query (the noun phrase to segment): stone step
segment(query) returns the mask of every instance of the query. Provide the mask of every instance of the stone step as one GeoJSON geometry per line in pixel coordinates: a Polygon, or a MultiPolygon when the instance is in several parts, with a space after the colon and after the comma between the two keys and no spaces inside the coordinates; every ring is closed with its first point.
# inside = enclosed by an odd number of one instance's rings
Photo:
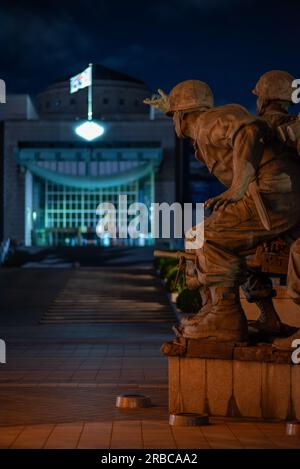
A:
{"type": "Polygon", "coordinates": [[[131,323],[173,323],[176,319],[161,284],[153,274],[143,273],[139,275],[137,271],[131,273],[115,270],[92,271],[88,269],[82,269],[74,272],[46,312],[40,320],[42,324],[72,324],[131,323]]]}

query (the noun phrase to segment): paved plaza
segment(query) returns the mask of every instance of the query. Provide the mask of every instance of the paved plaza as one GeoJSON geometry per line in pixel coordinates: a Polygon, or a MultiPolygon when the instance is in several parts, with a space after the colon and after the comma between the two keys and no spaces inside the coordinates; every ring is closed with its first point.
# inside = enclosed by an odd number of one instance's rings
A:
{"type": "MultiPolygon", "coordinates": [[[[0,336],[7,343],[7,364],[0,364],[0,448],[234,448],[300,448],[300,437],[286,436],[284,424],[263,422],[212,419],[210,426],[189,428],[168,426],[167,360],[160,354],[160,344],[172,337],[171,327],[176,318],[149,260],[139,255],[134,263],[127,253],[122,264],[116,265],[117,261],[112,257],[110,261],[99,266],[47,267],[40,268],[39,262],[32,266],[9,268],[0,270],[1,299],[0,336]],[[153,406],[145,409],[127,411],[115,409],[116,396],[124,393],[138,393],[150,396],[153,406]]],[[[61,263],[69,263],[64,258],[61,263]]]]}

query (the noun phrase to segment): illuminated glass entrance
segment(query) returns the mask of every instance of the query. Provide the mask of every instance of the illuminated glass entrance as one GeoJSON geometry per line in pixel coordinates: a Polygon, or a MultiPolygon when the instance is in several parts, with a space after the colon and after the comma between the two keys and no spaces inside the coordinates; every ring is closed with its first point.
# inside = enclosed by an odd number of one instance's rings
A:
{"type": "Polygon", "coordinates": [[[138,202],[139,196],[138,180],[130,184],[118,187],[104,188],[100,190],[93,190],[73,188],[61,186],[46,182],[45,201],[45,228],[79,228],[84,231],[95,227],[98,220],[96,213],[96,209],[99,204],[105,202],[109,202],[118,207],[118,196],[122,193],[127,195],[128,204],[138,202]]]}
{"type": "Polygon", "coordinates": [[[99,217],[96,213],[97,206],[101,203],[106,202],[112,203],[117,209],[119,195],[123,193],[127,195],[128,205],[139,201],[139,185],[138,180],[127,185],[116,187],[104,188],[100,190],[93,190],[74,188],[64,186],[56,185],[50,182],[46,181],[45,194],[45,228],[49,244],[100,244],[100,240],[97,238],[95,230],[99,217]]]}
{"type": "Polygon", "coordinates": [[[119,245],[144,244],[153,244],[150,235],[134,239],[114,238],[101,240],[96,234],[96,227],[101,217],[97,214],[97,207],[102,203],[110,203],[114,205],[118,222],[124,217],[119,211],[119,198],[121,194],[127,196],[127,207],[134,203],[143,203],[150,209],[151,204],[155,199],[155,173],[162,158],[162,148],[155,143],[141,142],[132,144],[126,143],[115,146],[104,141],[102,145],[94,148],[76,147],[68,144],[52,147],[45,145],[33,148],[29,145],[22,147],[16,155],[17,163],[25,169],[25,228],[25,239],[26,245],[82,245],[90,244],[119,245]]]}
{"type": "Polygon", "coordinates": [[[100,218],[96,211],[100,203],[109,203],[114,205],[116,212],[116,221],[130,220],[131,216],[122,212],[128,208],[132,203],[143,202],[150,208],[153,196],[152,188],[154,176],[148,177],[122,185],[92,190],[84,188],[77,188],[56,184],[49,181],[34,177],[33,181],[32,232],[32,245],[63,245],[68,246],[83,245],[135,245],[152,244],[152,239],[110,239],[106,237],[100,239],[96,234],[96,228],[100,218]],[[119,195],[127,195],[127,207],[119,206],[119,195]]]}

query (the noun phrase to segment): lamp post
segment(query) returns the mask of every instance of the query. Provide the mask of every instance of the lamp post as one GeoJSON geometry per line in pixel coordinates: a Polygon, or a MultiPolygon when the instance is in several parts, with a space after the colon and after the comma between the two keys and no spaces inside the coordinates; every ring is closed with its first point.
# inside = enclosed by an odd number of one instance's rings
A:
{"type": "Polygon", "coordinates": [[[88,68],[83,72],[77,76],[71,79],[71,93],[78,91],[78,89],[88,86],[87,119],[86,121],[78,125],[75,129],[76,134],[82,138],[88,141],[92,141],[97,138],[104,134],[104,127],[92,120],[93,116],[93,107],[92,84],[92,63],[90,63],[88,68]],[[72,79],[76,84],[76,80],[79,82],[75,86],[75,90],[72,86],[72,79]],[[86,80],[88,84],[84,84],[86,80]],[[85,78],[87,74],[88,78],[85,78]],[[84,75],[84,78],[81,77],[84,75]]]}
{"type": "Polygon", "coordinates": [[[93,109],[92,84],[92,73],[93,69],[92,67],[92,63],[90,63],[89,66],[90,80],[90,84],[88,87],[88,121],[91,121],[93,116],[93,109]]]}

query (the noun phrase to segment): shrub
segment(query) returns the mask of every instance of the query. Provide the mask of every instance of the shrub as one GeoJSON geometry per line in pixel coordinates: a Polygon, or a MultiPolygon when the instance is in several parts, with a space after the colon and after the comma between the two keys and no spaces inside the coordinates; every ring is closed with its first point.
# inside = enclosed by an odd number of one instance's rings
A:
{"type": "Polygon", "coordinates": [[[179,294],[176,301],[176,305],[178,309],[182,312],[186,314],[193,314],[197,313],[200,309],[202,305],[202,300],[200,295],[198,291],[196,290],[190,290],[186,288],[183,288],[179,294]]]}

